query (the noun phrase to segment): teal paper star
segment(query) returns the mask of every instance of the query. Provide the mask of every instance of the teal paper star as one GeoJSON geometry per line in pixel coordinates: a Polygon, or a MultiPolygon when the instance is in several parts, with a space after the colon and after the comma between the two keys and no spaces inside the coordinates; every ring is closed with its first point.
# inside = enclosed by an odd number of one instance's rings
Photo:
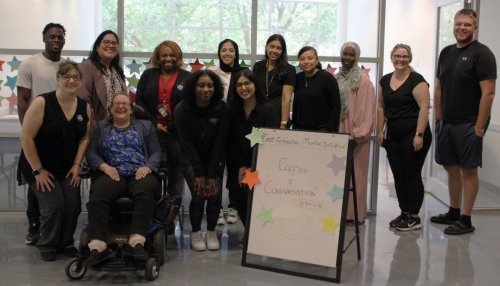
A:
{"type": "Polygon", "coordinates": [[[138,84],[139,79],[138,79],[136,75],[135,74],[130,77],[127,77],[128,85],[126,86],[130,87],[134,87],[136,88],[138,84]]]}
{"type": "Polygon", "coordinates": [[[207,62],[203,62],[203,64],[204,64],[206,68],[208,68],[212,66],[216,66],[215,65],[213,58],[212,60],[207,62]]]}
{"type": "Polygon", "coordinates": [[[332,199],[332,201],[335,201],[343,198],[343,194],[344,192],[342,188],[340,188],[336,185],[334,185],[334,186],[328,193],[329,197],[330,195],[332,199]]]}
{"type": "Polygon", "coordinates": [[[240,67],[245,68],[249,68],[251,65],[244,62],[246,61],[242,60],[240,64],[240,67]]]}
{"type": "Polygon", "coordinates": [[[269,223],[273,223],[272,215],[273,209],[271,208],[266,208],[262,206],[259,212],[256,216],[258,220],[262,223],[262,226],[264,226],[269,223]]]}
{"type": "Polygon", "coordinates": [[[17,76],[12,77],[8,76],[7,77],[7,82],[3,85],[10,87],[11,90],[13,91],[16,85],[17,80],[17,76]]]}
{"type": "Polygon", "coordinates": [[[137,63],[135,59],[133,59],[131,64],[125,66],[129,68],[130,72],[130,74],[131,74],[135,73],[140,74],[140,68],[142,65],[137,63]]]}
{"type": "Polygon", "coordinates": [[[19,61],[16,57],[15,55],[11,61],[7,62],[11,67],[11,71],[14,71],[19,69],[19,65],[20,65],[22,61],[19,61]]]}
{"type": "Polygon", "coordinates": [[[146,67],[146,69],[148,69],[152,67],[153,67],[151,63],[151,59],[147,60],[149,61],[143,62],[143,65],[147,66],[146,67]]]}
{"type": "Polygon", "coordinates": [[[252,131],[251,133],[246,135],[245,137],[249,140],[250,140],[250,147],[252,147],[256,144],[262,144],[263,142],[263,136],[264,134],[258,129],[254,127],[252,127],[252,131]]]}

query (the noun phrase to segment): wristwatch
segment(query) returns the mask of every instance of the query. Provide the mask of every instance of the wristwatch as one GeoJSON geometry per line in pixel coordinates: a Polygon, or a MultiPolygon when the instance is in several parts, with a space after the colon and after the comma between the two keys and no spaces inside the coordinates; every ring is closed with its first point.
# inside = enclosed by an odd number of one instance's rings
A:
{"type": "Polygon", "coordinates": [[[416,136],[421,137],[423,137],[424,133],[422,132],[418,132],[417,131],[416,136]]]}
{"type": "Polygon", "coordinates": [[[43,171],[43,167],[40,168],[35,170],[33,170],[32,174],[35,176],[39,175],[41,171],[42,169],[43,171]]]}

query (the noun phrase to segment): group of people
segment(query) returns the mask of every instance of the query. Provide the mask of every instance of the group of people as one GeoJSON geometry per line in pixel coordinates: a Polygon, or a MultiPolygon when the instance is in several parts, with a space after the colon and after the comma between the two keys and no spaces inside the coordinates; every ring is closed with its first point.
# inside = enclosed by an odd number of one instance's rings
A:
{"type": "MultiPolygon", "coordinates": [[[[30,225],[26,243],[38,245],[43,260],[53,261],[59,251],[71,257],[77,253],[73,243],[73,235],[81,209],[79,170],[85,157],[93,172],[88,209],[89,256],[85,265],[95,265],[106,259],[110,252],[106,244],[109,207],[120,196],[127,194],[135,201],[127,248],[135,259],[144,260],[148,255],[144,248],[146,230],[160,192],[159,167],[168,168],[168,191],[181,201],[185,179],[191,194],[189,213],[192,227],[191,248],[198,251],[220,249],[220,244],[215,229],[221,214],[223,174],[226,168],[231,215],[246,223],[248,187],[242,182],[252,163],[252,149],[246,135],[255,127],[285,128],[327,132],[349,132],[356,142],[353,152],[357,201],[349,198],[347,221],[352,224],[363,224],[366,217],[366,198],[371,134],[376,125],[377,142],[386,149],[394,178],[401,213],[389,225],[403,231],[421,228],[419,211],[423,201],[424,189],[421,172],[432,138],[428,116],[430,101],[428,82],[410,66],[412,59],[411,47],[404,44],[397,44],[390,53],[395,72],[383,76],[379,82],[378,108],[375,116],[375,90],[366,70],[359,66],[360,47],[352,41],[341,46],[340,56],[342,66],[335,76],[322,69],[316,49],[310,46],[302,47],[297,56],[301,72],[297,74],[288,61],[286,42],[282,35],[274,34],[266,42],[264,60],[257,62],[251,71],[240,66],[238,44],[229,39],[222,40],[218,48],[219,65],[192,73],[185,70],[182,50],[175,41],[166,40],[157,45],[151,57],[152,66],[141,75],[137,88],[135,105],[143,110],[141,119],[134,118],[134,104],[128,95],[118,49],[119,40],[117,34],[109,30],[102,32],[94,43],[88,60],[80,64],[61,60],[61,51],[65,42],[65,28],[59,24],[49,23],[43,31],[44,51],[21,63],[18,82],[19,114],[22,126],[21,141],[23,148],[19,164],[20,178],[30,184],[28,195],[28,217],[30,225]],[[205,237],[200,227],[206,211],[207,232],[205,237]],[[354,215],[354,203],[359,207],[358,221],[354,215]]],[[[438,121],[436,159],[449,172],[450,208],[448,213],[432,217],[433,222],[451,224],[444,233],[459,234],[473,231],[470,214],[478,188],[477,167],[481,165],[482,138],[486,130],[493,99],[496,75],[495,59],[489,49],[472,38],[477,25],[474,11],[465,8],[456,14],[454,30],[457,44],[444,49],[440,56],[435,95],[435,110],[438,121]],[[459,211],[462,187],[465,193],[463,214],[459,211]],[[456,58],[466,59],[463,65],[456,65],[456,58]]]]}

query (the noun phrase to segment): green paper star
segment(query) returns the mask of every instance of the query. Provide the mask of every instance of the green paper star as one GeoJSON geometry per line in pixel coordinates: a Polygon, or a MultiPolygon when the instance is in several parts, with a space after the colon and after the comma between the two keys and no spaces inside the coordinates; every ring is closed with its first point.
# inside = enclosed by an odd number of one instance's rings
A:
{"type": "Polygon", "coordinates": [[[130,72],[130,74],[131,74],[135,73],[140,74],[140,66],[141,68],[142,64],[137,63],[135,59],[133,59],[131,64],[125,66],[129,68],[130,72]]]}
{"type": "Polygon", "coordinates": [[[268,223],[273,223],[272,215],[273,209],[271,208],[266,208],[262,206],[259,212],[256,216],[258,220],[262,223],[262,226],[264,226],[268,223]]]}
{"type": "Polygon", "coordinates": [[[3,82],[3,80],[0,80],[0,89],[1,91],[1,86],[3,82]]]}
{"type": "Polygon", "coordinates": [[[263,136],[264,134],[258,129],[254,127],[252,127],[252,131],[251,133],[246,135],[245,137],[249,140],[250,140],[250,146],[252,147],[256,144],[262,144],[263,142],[263,136]]]}
{"type": "Polygon", "coordinates": [[[206,68],[208,68],[212,66],[216,66],[215,65],[213,58],[212,60],[207,62],[203,62],[203,64],[204,64],[206,68]]]}
{"type": "Polygon", "coordinates": [[[127,86],[130,87],[137,87],[138,83],[139,80],[135,74],[133,75],[132,76],[127,78],[128,84],[127,86]]]}
{"type": "Polygon", "coordinates": [[[245,68],[249,68],[251,65],[250,64],[246,64],[244,60],[242,60],[240,64],[241,67],[245,68]]]}

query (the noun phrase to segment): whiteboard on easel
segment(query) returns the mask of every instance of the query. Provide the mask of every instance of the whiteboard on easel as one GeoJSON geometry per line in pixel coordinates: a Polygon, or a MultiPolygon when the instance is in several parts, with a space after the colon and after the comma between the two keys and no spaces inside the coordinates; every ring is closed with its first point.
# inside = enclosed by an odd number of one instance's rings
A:
{"type": "Polygon", "coordinates": [[[259,183],[255,185],[252,194],[248,233],[247,253],[329,267],[337,267],[337,259],[342,247],[339,242],[343,235],[341,231],[341,223],[345,199],[347,201],[346,190],[348,157],[349,147],[349,134],[338,134],[261,128],[263,143],[258,145],[254,168],[258,173],[259,183]]]}

